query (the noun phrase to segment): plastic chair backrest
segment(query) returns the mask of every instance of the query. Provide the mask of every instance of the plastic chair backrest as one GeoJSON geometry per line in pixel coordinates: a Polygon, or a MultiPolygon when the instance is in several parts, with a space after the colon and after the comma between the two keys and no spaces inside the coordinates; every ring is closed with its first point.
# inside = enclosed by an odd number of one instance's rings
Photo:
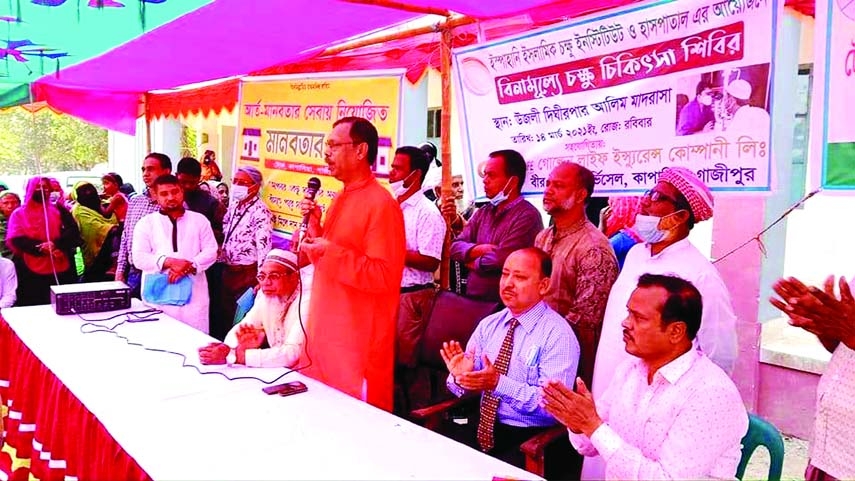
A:
{"type": "Polygon", "coordinates": [[[770,481],[780,481],[782,473],[784,454],[784,445],[782,436],[779,430],[772,424],[753,414],[749,414],[749,427],[746,434],[741,441],[742,447],[742,456],[736,472],[736,477],[742,481],[749,460],[758,446],[762,446],[766,447],[770,455],[770,465],[767,479],[770,481]]]}
{"type": "Polygon", "coordinates": [[[251,286],[237,301],[237,307],[233,325],[238,324],[246,315],[252,307],[254,303],[255,297],[255,290],[251,286]]]}
{"type": "Polygon", "coordinates": [[[465,346],[475,328],[482,319],[498,310],[499,304],[494,302],[470,299],[449,291],[439,291],[436,296],[433,306],[429,314],[427,323],[421,343],[419,357],[419,364],[440,369],[446,369],[439,352],[443,342],[456,340],[465,346]]]}

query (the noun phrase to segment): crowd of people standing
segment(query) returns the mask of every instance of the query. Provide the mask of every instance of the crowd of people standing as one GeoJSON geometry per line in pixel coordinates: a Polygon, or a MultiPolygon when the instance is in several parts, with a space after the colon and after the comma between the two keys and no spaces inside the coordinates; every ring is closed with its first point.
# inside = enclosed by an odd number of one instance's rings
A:
{"type": "MultiPolygon", "coordinates": [[[[423,148],[398,147],[389,174],[391,190],[381,185],[373,172],[378,153],[378,130],[365,118],[347,117],[334,122],[323,149],[330,174],[344,184],[326,213],[308,195],[299,205],[308,225],[291,239],[291,251],[272,249],[272,216],[261,196],[264,179],[259,169],[244,165],[235,172],[227,204],[203,180],[213,169],[191,158],[180,159],[174,176],[171,159],[162,153],[147,154],[142,169],[145,190],[129,199],[120,193],[121,178],[109,173],[99,194],[91,184],[76,185],[68,206],[59,184],[45,177],[31,178],[22,206],[10,194],[0,194],[5,243],[19,284],[17,305],[46,304],[50,284],[113,276],[131,286],[137,296],[186,324],[218,339],[198,349],[201,363],[291,367],[381,409],[393,411],[396,375],[411,367],[438,290],[434,280],[448,229],[453,238],[449,253],[457,279],[452,288],[461,296],[498,304],[498,311],[480,320],[469,339],[447,339],[440,353],[449,373],[446,384],[451,395],[479,395],[481,404],[463,442],[519,466],[519,442],[550,427],[564,425],[574,450],[586,457],[581,479],[682,479],[733,478],[740,458],[740,442],[748,427],[748,416],[731,376],[737,360],[737,322],[728,289],[714,265],[687,239],[694,226],[713,217],[713,193],[689,168],[664,168],[654,186],[640,197],[610,202],[597,227],[585,215],[595,187],[595,175],[584,166],[567,162],[550,171],[541,203],[551,222],[545,227],[540,211],[522,195],[528,167],[521,153],[508,149],[491,152],[483,170],[483,189],[489,201],[477,209],[464,208],[457,194],[434,203],[422,194],[432,159],[423,148]],[[235,313],[249,293],[256,300],[237,326],[235,313]],[[83,272],[75,271],[75,250],[82,248],[83,272]]],[[[855,384],[855,300],[843,279],[836,294],[833,278],[820,290],[790,279],[777,282],[775,304],[799,326],[817,335],[832,354],[833,377],[823,377],[815,444],[808,479],[841,479],[855,475],[843,460],[855,457],[843,434],[828,420],[852,421],[853,410],[844,400],[855,384]]]]}

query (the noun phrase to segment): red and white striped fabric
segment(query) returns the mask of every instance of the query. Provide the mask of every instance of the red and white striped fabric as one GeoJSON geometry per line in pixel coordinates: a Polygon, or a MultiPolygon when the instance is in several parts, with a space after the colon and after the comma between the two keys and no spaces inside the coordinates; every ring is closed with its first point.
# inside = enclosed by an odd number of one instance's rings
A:
{"type": "Polygon", "coordinates": [[[5,439],[9,447],[15,450],[17,460],[30,460],[30,468],[20,467],[13,472],[13,461],[9,453],[0,453],[0,481],[26,481],[30,475],[42,481],[70,481],[96,479],[118,479],[138,481],[147,481],[151,479],[107,432],[101,424],[29,349],[18,338],[5,322],[0,318],[0,395],[8,408],[5,424],[5,439]]]}

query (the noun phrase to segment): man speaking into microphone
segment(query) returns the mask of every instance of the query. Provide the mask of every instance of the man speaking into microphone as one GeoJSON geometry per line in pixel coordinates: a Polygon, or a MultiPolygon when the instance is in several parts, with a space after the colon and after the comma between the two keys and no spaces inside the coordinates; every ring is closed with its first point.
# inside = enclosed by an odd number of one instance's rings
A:
{"type": "Polygon", "coordinates": [[[316,268],[309,314],[307,356],[299,365],[311,364],[304,372],[310,376],[379,408],[391,411],[393,406],[393,382],[396,315],[405,255],[405,234],[402,212],[396,200],[375,178],[371,170],[378,153],[378,133],[373,124],[363,118],[346,117],[336,121],[326,141],[325,160],[331,175],[343,183],[344,187],[336,196],[322,222],[320,210],[313,200],[305,199],[300,203],[303,215],[309,214],[306,234],[298,248],[316,268]]]}

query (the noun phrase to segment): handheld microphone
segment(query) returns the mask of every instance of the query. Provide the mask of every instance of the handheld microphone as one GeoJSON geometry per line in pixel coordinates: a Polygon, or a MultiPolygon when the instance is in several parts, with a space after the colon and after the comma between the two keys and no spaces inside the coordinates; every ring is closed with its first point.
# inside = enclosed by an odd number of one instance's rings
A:
{"type": "MultiPolygon", "coordinates": [[[[315,197],[321,186],[320,180],[316,177],[312,177],[308,180],[306,192],[304,198],[310,200],[314,201],[315,197]]],[[[310,217],[312,213],[311,211],[304,215],[299,230],[299,242],[302,242],[307,232],[310,217]]]]}

